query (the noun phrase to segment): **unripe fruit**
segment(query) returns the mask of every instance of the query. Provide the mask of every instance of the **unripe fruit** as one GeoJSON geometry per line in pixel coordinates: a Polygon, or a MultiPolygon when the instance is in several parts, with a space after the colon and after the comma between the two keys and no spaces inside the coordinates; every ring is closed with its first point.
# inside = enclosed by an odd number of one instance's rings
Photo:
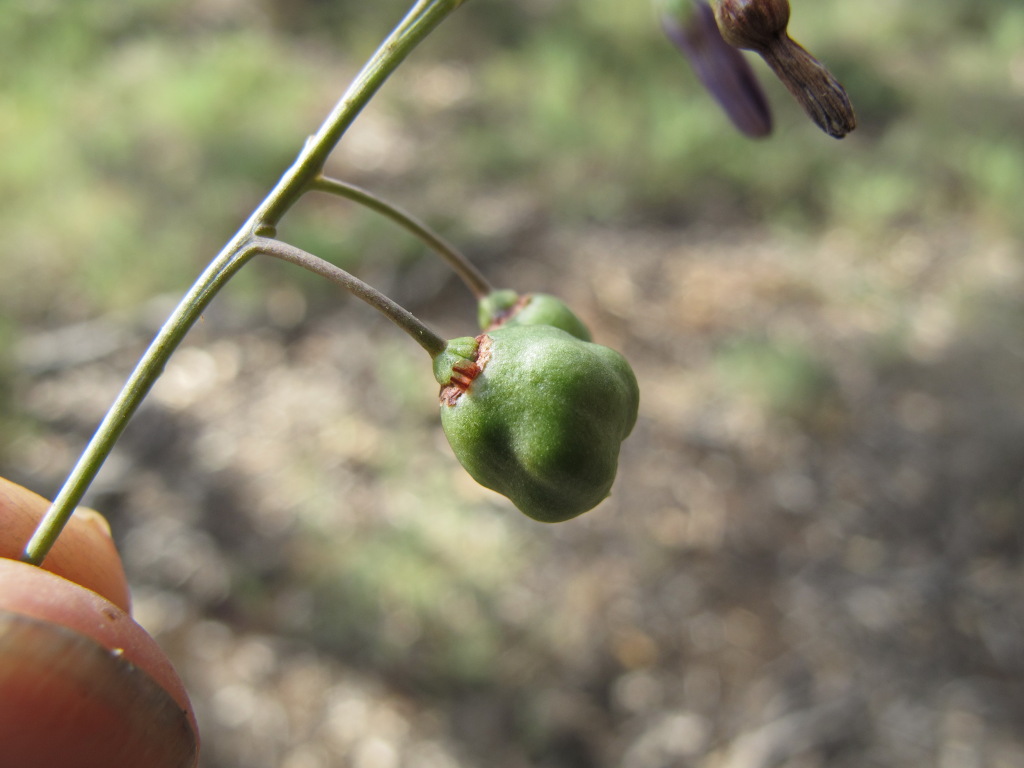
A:
{"type": "Polygon", "coordinates": [[[509,325],[474,338],[454,339],[434,361],[435,376],[441,385],[441,422],[454,454],[477,482],[508,497],[524,514],[543,522],[565,521],[594,507],[607,496],[615,479],[620,445],[635,425],[639,399],[637,380],[625,359],[612,349],[578,339],[559,329],[543,325],[509,325]]]}
{"type": "Polygon", "coordinates": [[[587,341],[591,341],[591,335],[587,327],[563,301],[552,295],[540,293],[519,294],[511,290],[498,290],[492,292],[480,300],[478,309],[479,323],[482,330],[487,331],[511,325],[548,325],[562,330],[577,338],[587,341]]]}

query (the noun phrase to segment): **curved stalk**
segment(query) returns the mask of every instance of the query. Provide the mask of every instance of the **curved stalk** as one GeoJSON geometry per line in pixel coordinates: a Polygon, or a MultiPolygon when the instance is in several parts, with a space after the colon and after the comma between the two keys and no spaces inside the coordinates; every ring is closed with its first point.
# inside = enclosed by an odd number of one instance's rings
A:
{"type": "Polygon", "coordinates": [[[494,289],[486,278],[468,258],[417,218],[395,205],[364,189],[341,180],[322,175],[314,179],[309,188],[313,190],[332,194],[358,203],[383,215],[415,236],[436,252],[451,268],[478,300],[490,294],[494,289]]]}
{"type": "Polygon", "coordinates": [[[254,239],[273,236],[280,220],[320,174],[327,158],[350,125],[387,79],[421,41],[448,15],[462,4],[465,0],[419,0],[367,62],[316,133],[306,141],[295,161],[245,223],[212,261],[182,299],[144,354],[72,470],[53,503],[40,522],[21,556],[24,562],[40,565],[76,508],[132,416],[163,370],[166,362],[217,292],[259,249],[251,245],[254,239]]]}
{"type": "Polygon", "coordinates": [[[415,340],[433,358],[445,349],[447,342],[411,313],[373,287],[333,264],[299,248],[279,240],[268,238],[256,238],[252,245],[261,253],[291,263],[326,278],[378,310],[415,340]]]}
{"type": "Polygon", "coordinates": [[[166,362],[221,287],[258,251],[249,245],[236,252],[225,266],[213,269],[217,264],[213,263],[189,291],[166,321],[140,360],[47,512],[41,520],[25,549],[23,558],[26,562],[40,564],[57,539],[61,531],[139,406],[163,371],[166,362]]]}

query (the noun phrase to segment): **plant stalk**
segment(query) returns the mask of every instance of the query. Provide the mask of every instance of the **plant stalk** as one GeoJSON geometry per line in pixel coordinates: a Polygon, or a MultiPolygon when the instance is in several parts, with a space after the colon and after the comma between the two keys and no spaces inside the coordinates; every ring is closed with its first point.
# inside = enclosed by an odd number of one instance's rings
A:
{"type": "Polygon", "coordinates": [[[449,266],[477,299],[482,299],[492,292],[493,288],[486,278],[468,258],[420,220],[395,205],[364,189],[341,180],[321,175],[312,182],[310,189],[331,194],[351,200],[379,213],[405,229],[435,251],[449,266]]]}
{"type": "Polygon", "coordinates": [[[143,355],[87,446],[25,548],[21,559],[32,564],[41,564],[85,494],[131,418],[162,372],[167,361],[213,298],[232,276],[261,249],[253,244],[257,238],[272,237],[280,220],[319,176],[328,157],[357,116],[388,78],[413,50],[448,15],[462,4],[465,0],[418,0],[367,62],[316,133],[308,139],[294,162],[245,223],[212,261],[184,296],[143,355]]]}
{"type": "Polygon", "coordinates": [[[252,245],[261,253],[294,264],[328,279],[378,310],[415,340],[433,359],[446,348],[447,342],[406,309],[373,287],[333,264],[304,250],[279,240],[268,238],[255,238],[252,245]]]}

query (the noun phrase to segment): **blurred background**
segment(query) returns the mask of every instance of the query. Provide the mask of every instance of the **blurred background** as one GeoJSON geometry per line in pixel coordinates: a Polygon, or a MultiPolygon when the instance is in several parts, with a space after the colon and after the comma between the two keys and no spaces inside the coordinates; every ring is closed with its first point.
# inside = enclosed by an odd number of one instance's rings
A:
{"type": "MultiPolygon", "coordinates": [[[[448,21],[388,84],[333,155],[329,170],[406,206],[464,249],[499,286],[558,293],[636,368],[643,401],[611,498],[585,517],[553,527],[532,522],[468,479],[452,456],[436,421],[436,385],[421,349],[352,298],[286,264],[254,263],[219,297],[169,366],[87,498],[109,516],[133,585],[136,616],[167,648],[190,688],[204,735],[204,768],[702,767],[719,768],[918,766],[1005,768],[1024,765],[1024,215],[1024,7],[1016,0],[794,0],[791,34],[827,63],[851,93],[860,127],[839,143],[815,129],[759,60],[753,62],[774,104],[775,135],[754,143],[734,132],[661,31],[645,0],[474,0],[448,21]]],[[[54,493],[169,308],[279,177],[365,59],[406,10],[402,0],[0,1],[0,473],[47,496],[54,493]]],[[[474,333],[473,299],[418,242],[347,201],[309,196],[285,219],[282,236],[368,279],[449,337],[474,333]]]]}

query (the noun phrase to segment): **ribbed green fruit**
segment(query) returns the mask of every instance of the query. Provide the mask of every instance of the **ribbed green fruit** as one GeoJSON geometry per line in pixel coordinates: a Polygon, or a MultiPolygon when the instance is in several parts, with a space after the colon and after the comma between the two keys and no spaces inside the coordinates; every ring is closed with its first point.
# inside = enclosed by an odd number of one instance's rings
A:
{"type": "Polygon", "coordinates": [[[620,446],[636,422],[639,398],[638,382],[624,356],[606,347],[581,340],[562,330],[546,325],[509,325],[474,338],[453,339],[434,362],[435,376],[442,386],[440,394],[441,423],[455,455],[477,482],[508,497],[524,514],[543,522],[561,522],[589,510],[609,495],[616,473],[620,446]]]}
{"type": "Polygon", "coordinates": [[[563,301],[552,295],[540,293],[520,294],[511,290],[498,290],[492,292],[480,300],[478,307],[479,323],[482,330],[487,331],[513,325],[548,325],[558,328],[584,341],[591,341],[591,334],[587,327],[563,301]]]}

